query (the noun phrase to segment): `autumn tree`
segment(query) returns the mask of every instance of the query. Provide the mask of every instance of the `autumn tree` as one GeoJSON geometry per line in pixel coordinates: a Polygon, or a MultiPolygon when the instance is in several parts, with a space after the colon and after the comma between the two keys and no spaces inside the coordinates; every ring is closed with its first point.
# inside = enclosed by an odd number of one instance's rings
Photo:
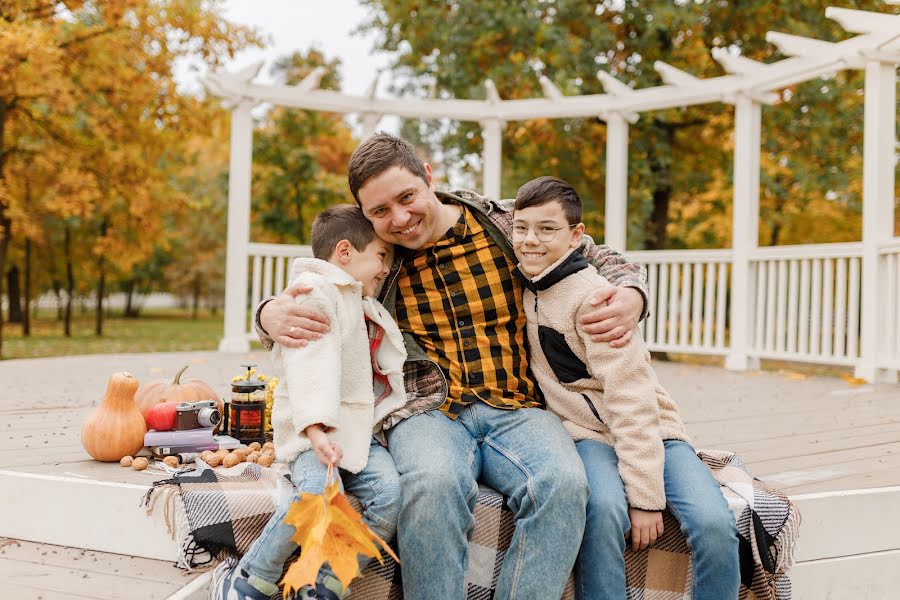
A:
{"type": "MultiPolygon", "coordinates": [[[[356,144],[349,129],[341,114],[276,107],[266,115],[254,137],[253,203],[254,239],[271,242],[308,244],[312,219],[322,210],[337,203],[353,201],[346,183],[346,166],[356,144]]],[[[297,53],[279,60],[274,67],[275,74],[288,85],[297,84],[318,67],[326,69],[319,84],[322,89],[339,89],[339,59],[328,61],[319,51],[312,49],[304,53],[297,53]]]]}
{"type": "MultiPolygon", "coordinates": [[[[410,93],[430,91],[438,97],[485,98],[484,79],[491,78],[504,99],[540,97],[537,74],[546,74],[565,95],[597,94],[603,91],[595,73],[601,69],[638,88],[662,84],[652,65],[659,59],[702,78],[724,74],[710,54],[712,48],[728,48],[765,63],[781,57],[764,41],[767,30],[778,30],[836,42],[848,35],[823,15],[828,2],[809,0],[775,3],[761,0],[709,2],[627,1],[453,0],[434,2],[364,0],[372,12],[363,29],[378,33],[377,47],[395,53],[396,89],[410,93]]],[[[833,220],[818,226],[843,240],[851,229],[858,236],[859,194],[852,181],[861,175],[845,168],[854,165],[861,141],[862,75],[850,72],[790,88],[778,105],[765,111],[761,213],[762,244],[815,242],[802,214],[811,206],[824,207],[833,220]]],[[[734,124],[732,108],[716,104],[644,113],[630,131],[628,236],[631,246],[654,249],[696,244],[721,247],[730,243],[731,138],[734,124]]],[[[585,201],[587,222],[596,230],[603,222],[605,126],[596,119],[541,119],[507,124],[503,142],[503,196],[511,196],[522,182],[540,174],[555,174],[573,183],[585,201]]],[[[477,124],[441,123],[422,137],[438,140],[439,150],[461,170],[471,171],[472,156],[481,152],[482,140],[477,124]]],[[[849,8],[885,11],[884,5],[874,0],[842,2],[849,8]]]]}
{"type": "MultiPolygon", "coordinates": [[[[109,270],[123,272],[153,252],[153,239],[161,231],[161,218],[173,196],[161,165],[179,140],[180,128],[186,120],[184,100],[176,91],[172,71],[178,57],[199,54],[209,65],[217,65],[236,50],[258,40],[252,32],[222,20],[220,3],[174,0],[97,2],[20,0],[0,3],[0,237],[0,273],[5,272],[11,239],[33,229],[33,215],[53,216],[64,226],[63,245],[70,253],[74,239],[88,245],[97,284],[97,333],[102,331],[102,302],[109,270]],[[53,165],[37,178],[28,177],[27,165],[37,155],[53,165]],[[45,192],[39,196],[27,192],[32,181],[39,181],[45,192]]],[[[72,291],[73,268],[67,264],[68,289],[72,291]]]]}
{"type": "Polygon", "coordinates": [[[215,100],[196,100],[190,113],[202,121],[184,141],[181,155],[173,158],[171,171],[173,178],[172,187],[177,189],[182,200],[168,218],[167,235],[164,239],[166,261],[162,268],[167,289],[178,296],[189,298],[192,319],[197,317],[201,299],[214,311],[224,295],[227,215],[228,201],[229,128],[228,114],[220,108],[215,100]]]}

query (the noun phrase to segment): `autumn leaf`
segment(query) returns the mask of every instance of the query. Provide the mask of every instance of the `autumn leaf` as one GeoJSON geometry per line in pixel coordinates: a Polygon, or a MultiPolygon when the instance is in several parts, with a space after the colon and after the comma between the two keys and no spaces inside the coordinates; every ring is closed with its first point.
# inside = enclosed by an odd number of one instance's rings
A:
{"type": "Polygon", "coordinates": [[[292,539],[301,547],[301,555],[289,568],[282,582],[288,593],[307,585],[315,585],[317,576],[322,566],[327,562],[345,589],[358,574],[358,555],[377,558],[383,565],[384,560],[375,542],[399,563],[399,559],[385,542],[369,528],[341,492],[339,481],[326,487],[322,495],[303,493],[300,499],[292,504],[284,521],[297,529],[292,539]]]}
{"type": "Polygon", "coordinates": [[[842,380],[849,385],[853,386],[857,386],[862,385],[868,382],[864,379],[855,377],[848,374],[844,374],[840,376],[842,380]]]}

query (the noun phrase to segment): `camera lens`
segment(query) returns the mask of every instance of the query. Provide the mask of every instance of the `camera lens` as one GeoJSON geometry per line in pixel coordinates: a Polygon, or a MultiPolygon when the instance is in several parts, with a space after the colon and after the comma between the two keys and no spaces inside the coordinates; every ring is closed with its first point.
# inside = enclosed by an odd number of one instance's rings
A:
{"type": "Polygon", "coordinates": [[[219,410],[215,408],[204,408],[199,410],[197,417],[198,422],[201,427],[213,427],[219,424],[221,420],[221,414],[219,410]]]}

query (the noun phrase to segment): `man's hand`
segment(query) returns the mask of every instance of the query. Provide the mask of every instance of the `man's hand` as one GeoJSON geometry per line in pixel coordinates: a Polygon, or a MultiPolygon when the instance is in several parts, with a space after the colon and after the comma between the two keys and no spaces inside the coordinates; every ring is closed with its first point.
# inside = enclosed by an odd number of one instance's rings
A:
{"type": "Polygon", "coordinates": [[[662,513],[659,511],[647,511],[635,508],[629,507],[629,516],[631,524],[631,529],[626,534],[626,539],[630,536],[632,543],[632,548],[634,551],[643,550],[655,543],[658,538],[662,536],[664,530],[663,525],[662,513]]]}
{"type": "Polygon", "coordinates": [[[593,342],[609,342],[611,347],[618,348],[627,345],[644,309],[644,297],[637,289],[629,287],[608,286],[599,290],[590,303],[599,308],[582,316],[581,321],[585,332],[591,334],[593,342]]]}
{"type": "Polygon", "coordinates": [[[274,341],[285,347],[294,348],[305,346],[308,340],[316,340],[329,331],[329,319],[320,312],[296,303],[295,298],[299,294],[309,293],[313,288],[297,285],[288,288],[274,299],[263,306],[259,315],[260,324],[274,341]]]}
{"type": "Polygon", "coordinates": [[[343,456],[341,446],[335,442],[331,442],[327,436],[325,427],[320,424],[314,424],[307,427],[304,432],[309,440],[314,451],[317,457],[324,466],[332,465],[337,466],[343,456]]]}

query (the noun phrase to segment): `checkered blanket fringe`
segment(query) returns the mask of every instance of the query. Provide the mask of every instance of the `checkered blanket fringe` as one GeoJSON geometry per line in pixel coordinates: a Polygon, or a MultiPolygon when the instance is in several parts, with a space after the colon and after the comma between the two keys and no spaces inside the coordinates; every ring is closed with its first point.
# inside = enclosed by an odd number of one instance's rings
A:
{"type": "MultiPolygon", "coordinates": [[[[198,469],[155,484],[143,501],[148,513],[156,506],[164,506],[166,525],[180,547],[179,566],[185,569],[205,568],[224,558],[241,556],[255,540],[290,484],[281,473],[251,463],[215,471],[201,464],[198,469]]],[[[698,453],[718,481],[734,515],[740,537],[741,586],[739,600],[791,600],[791,583],[787,574],[793,562],[801,516],[786,495],[753,478],[739,457],[729,452],[705,450],[698,453]]],[[[664,534],[651,549],[639,552],[626,549],[626,575],[629,600],[689,600],[691,587],[691,553],[675,520],[668,511],[664,513],[664,534]]],[[[514,532],[514,520],[501,495],[487,487],[480,488],[475,509],[476,528],[469,543],[469,563],[466,575],[467,600],[492,600],[499,569],[514,532]]],[[[383,566],[374,561],[351,586],[352,597],[370,600],[402,600],[401,571],[389,556],[383,566]]],[[[574,599],[571,577],[562,600],[574,599]]],[[[358,511],[361,507],[351,498],[358,511]]]]}

